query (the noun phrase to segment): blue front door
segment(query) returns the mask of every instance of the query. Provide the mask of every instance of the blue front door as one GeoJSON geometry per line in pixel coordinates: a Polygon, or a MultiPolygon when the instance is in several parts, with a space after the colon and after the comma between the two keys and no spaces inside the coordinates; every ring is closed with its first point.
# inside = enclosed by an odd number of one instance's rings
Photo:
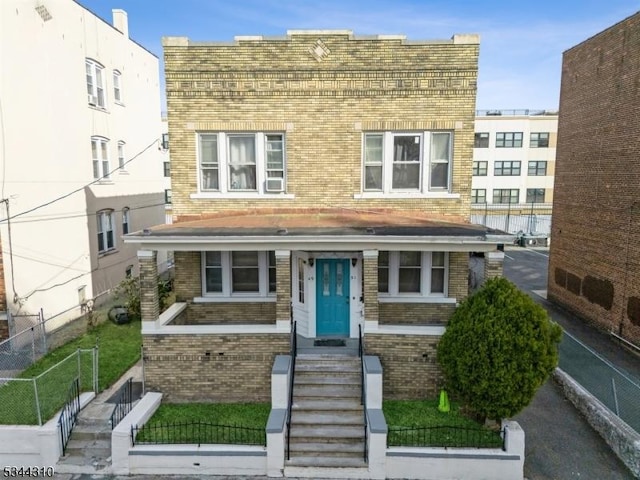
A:
{"type": "Polygon", "coordinates": [[[349,313],[350,309],[349,300],[349,259],[317,259],[316,264],[316,336],[349,336],[349,313]]]}

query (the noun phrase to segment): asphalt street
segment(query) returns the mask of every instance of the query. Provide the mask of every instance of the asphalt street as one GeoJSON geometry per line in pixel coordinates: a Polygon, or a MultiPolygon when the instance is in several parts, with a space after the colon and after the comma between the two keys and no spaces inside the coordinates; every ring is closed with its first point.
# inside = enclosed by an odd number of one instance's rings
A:
{"type": "MultiPolygon", "coordinates": [[[[515,417],[525,431],[525,477],[529,480],[558,480],[581,479],[585,480],[616,479],[633,480],[633,476],[605,442],[564,397],[559,387],[550,379],[537,393],[531,404],[515,417]]],[[[627,351],[606,335],[586,325],[578,319],[556,307],[542,297],[547,287],[548,249],[529,249],[514,247],[505,250],[504,275],[529,294],[550,313],[551,317],[565,329],[618,365],[634,374],[640,373],[640,359],[627,351]]]]}

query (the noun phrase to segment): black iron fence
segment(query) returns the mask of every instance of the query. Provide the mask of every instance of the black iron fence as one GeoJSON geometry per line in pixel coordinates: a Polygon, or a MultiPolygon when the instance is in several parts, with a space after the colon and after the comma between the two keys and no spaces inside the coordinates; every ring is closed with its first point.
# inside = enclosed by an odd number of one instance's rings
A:
{"type": "Polygon", "coordinates": [[[112,429],[131,411],[133,398],[132,389],[133,379],[131,376],[120,389],[116,403],[110,419],[110,425],[112,429]]]}
{"type": "Polygon", "coordinates": [[[293,399],[294,380],[297,351],[297,322],[294,321],[292,326],[290,344],[290,352],[291,360],[290,367],[288,399],[286,428],[287,430],[287,450],[286,455],[288,461],[290,458],[290,436],[291,422],[293,399]]]}
{"type": "Polygon", "coordinates": [[[136,425],[131,427],[131,445],[180,444],[219,444],[252,445],[266,446],[266,429],[233,425],[221,425],[205,422],[194,421],[190,422],[169,422],[146,424],[140,427],[136,425]]]}
{"type": "Polygon", "coordinates": [[[78,414],[80,410],[80,378],[75,378],[69,387],[67,395],[67,400],[61,412],[58,422],[60,432],[62,448],[62,454],[65,454],[67,445],[72,431],[76,423],[78,414]]]}
{"type": "Polygon", "coordinates": [[[361,365],[361,405],[363,406],[364,434],[364,460],[366,463],[368,459],[368,455],[367,434],[368,424],[366,402],[365,373],[365,364],[364,341],[362,333],[362,326],[358,324],[359,334],[359,343],[358,352],[360,360],[361,365]]]}
{"type": "Polygon", "coordinates": [[[504,430],[496,431],[487,429],[447,426],[421,427],[406,427],[388,426],[387,446],[433,447],[487,448],[500,448],[505,451],[504,436],[504,430]]]}

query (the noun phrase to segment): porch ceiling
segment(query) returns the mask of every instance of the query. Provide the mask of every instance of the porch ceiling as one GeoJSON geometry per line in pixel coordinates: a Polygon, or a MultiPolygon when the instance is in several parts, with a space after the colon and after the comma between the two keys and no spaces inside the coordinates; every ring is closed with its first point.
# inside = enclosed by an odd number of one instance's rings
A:
{"type": "Polygon", "coordinates": [[[160,225],[124,236],[126,243],[150,244],[186,243],[191,245],[209,243],[217,244],[230,242],[254,244],[259,241],[286,248],[292,244],[324,244],[338,242],[369,248],[378,243],[414,242],[418,244],[433,243],[451,243],[496,244],[511,242],[514,237],[501,231],[465,222],[459,218],[447,218],[413,212],[381,210],[356,211],[338,209],[332,210],[275,212],[257,210],[241,212],[229,212],[189,221],[183,221],[168,225],[160,225]]]}

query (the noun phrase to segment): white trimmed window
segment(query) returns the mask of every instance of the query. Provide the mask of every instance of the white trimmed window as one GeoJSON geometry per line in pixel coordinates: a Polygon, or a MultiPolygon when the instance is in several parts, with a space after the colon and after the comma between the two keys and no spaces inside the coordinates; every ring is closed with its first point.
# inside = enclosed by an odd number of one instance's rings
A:
{"type": "Polygon", "coordinates": [[[264,297],[274,295],[276,290],[275,251],[239,251],[229,252],[210,251],[202,253],[203,285],[203,296],[220,296],[225,297],[236,296],[264,297]]]}
{"type": "Polygon", "coordinates": [[[199,191],[206,192],[233,193],[238,192],[253,192],[261,194],[285,192],[286,173],[285,138],[284,133],[206,133],[198,133],[199,178],[199,191]]]}
{"type": "Polygon", "coordinates": [[[392,252],[380,251],[378,258],[378,291],[381,297],[406,296],[446,296],[448,279],[448,254],[444,252],[421,252],[417,251],[405,252],[392,252]]]}
{"type": "Polygon", "coordinates": [[[450,185],[452,154],[452,132],[372,132],[363,134],[363,191],[368,192],[382,192],[386,193],[401,192],[445,192],[450,190],[450,185]]]}
{"type": "Polygon", "coordinates": [[[117,145],[118,162],[119,168],[120,170],[124,170],[126,161],[125,154],[125,142],[123,141],[119,141],[117,145]]]}
{"type": "Polygon", "coordinates": [[[92,137],[91,140],[93,175],[94,179],[109,178],[109,172],[108,139],[103,137],[92,137]]]}
{"type": "Polygon", "coordinates": [[[106,108],[106,95],[105,90],[104,67],[96,61],[87,58],[85,62],[88,101],[89,105],[90,105],[102,108],[106,108]]]}
{"type": "Polygon", "coordinates": [[[121,104],[123,102],[122,97],[121,73],[117,70],[113,70],[113,81],[114,97],[114,101],[121,104]]]}
{"type": "Polygon", "coordinates": [[[97,228],[98,250],[99,253],[105,253],[115,249],[115,215],[113,210],[104,210],[97,213],[97,228]]]}
{"type": "Polygon", "coordinates": [[[122,211],[122,226],[123,234],[128,234],[129,232],[130,218],[130,210],[128,207],[124,207],[122,211]]]}

